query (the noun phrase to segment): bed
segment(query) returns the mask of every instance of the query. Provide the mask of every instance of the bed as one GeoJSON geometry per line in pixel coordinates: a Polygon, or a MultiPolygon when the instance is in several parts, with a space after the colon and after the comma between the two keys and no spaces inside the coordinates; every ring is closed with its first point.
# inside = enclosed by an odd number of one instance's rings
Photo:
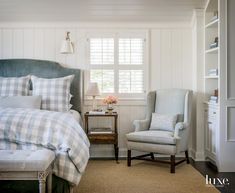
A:
{"type": "MultiPolygon", "coordinates": [[[[89,142],[79,122],[78,121],[82,106],[82,71],[78,69],[70,69],[62,67],[59,63],[41,60],[23,59],[10,59],[6,60],[0,60],[0,77],[21,77],[29,75],[33,75],[42,78],[52,79],[74,75],[69,92],[72,94],[71,103],[73,112],[57,112],[37,109],[33,110],[25,109],[0,108],[0,126],[0,149],[35,149],[46,148],[56,152],[56,157],[53,180],[53,192],[68,192],[70,188],[78,184],[80,180],[81,176],[84,171],[89,158],[89,142]],[[30,138],[18,138],[10,134],[18,128],[13,128],[10,130],[3,121],[8,119],[8,126],[11,121],[26,117],[27,115],[31,117],[34,115],[36,121],[21,125],[25,125],[24,130],[21,134],[26,133],[37,133],[37,135],[31,135],[30,138]],[[45,126],[45,120],[50,122],[50,126],[45,126]],[[38,128],[40,128],[40,132],[36,132],[38,128]],[[78,118],[74,119],[74,114],[78,118]],[[51,116],[53,120],[48,120],[51,116]],[[44,121],[39,122],[39,119],[44,121]]],[[[9,184],[3,184],[6,182],[1,182],[0,187],[9,187],[9,184]]],[[[29,191],[29,187],[34,185],[30,183],[25,186],[27,191],[29,191]]],[[[12,182],[14,183],[19,185],[19,182],[12,182]]],[[[30,86],[32,89],[32,81],[30,86]]],[[[15,125],[12,122],[11,125],[15,125]]]]}

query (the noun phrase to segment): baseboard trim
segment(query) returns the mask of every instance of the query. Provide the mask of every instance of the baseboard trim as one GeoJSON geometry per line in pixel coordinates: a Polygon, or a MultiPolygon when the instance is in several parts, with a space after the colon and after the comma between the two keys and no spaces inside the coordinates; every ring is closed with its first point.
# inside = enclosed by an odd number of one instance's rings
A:
{"type": "Polygon", "coordinates": [[[196,152],[194,149],[190,148],[189,151],[190,157],[195,161],[205,161],[205,156],[204,152],[196,152]]]}

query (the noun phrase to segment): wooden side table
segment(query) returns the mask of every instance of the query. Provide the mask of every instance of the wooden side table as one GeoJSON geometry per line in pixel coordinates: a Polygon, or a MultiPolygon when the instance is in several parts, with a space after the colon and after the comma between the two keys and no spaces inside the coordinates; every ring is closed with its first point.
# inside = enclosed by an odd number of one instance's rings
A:
{"type": "MultiPolygon", "coordinates": [[[[117,126],[118,116],[117,112],[107,113],[100,115],[102,114],[89,114],[89,112],[86,112],[84,116],[85,118],[85,130],[90,141],[90,143],[95,144],[112,144],[114,145],[115,157],[117,164],[118,162],[118,156],[119,152],[118,141],[118,130],[117,126]],[[105,118],[109,117],[114,118],[114,130],[111,132],[113,133],[91,133],[89,130],[89,118],[93,118],[91,117],[101,117],[105,118]]],[[[99,129],[101,128],[97,128],[95,129],[99,129]]]]}

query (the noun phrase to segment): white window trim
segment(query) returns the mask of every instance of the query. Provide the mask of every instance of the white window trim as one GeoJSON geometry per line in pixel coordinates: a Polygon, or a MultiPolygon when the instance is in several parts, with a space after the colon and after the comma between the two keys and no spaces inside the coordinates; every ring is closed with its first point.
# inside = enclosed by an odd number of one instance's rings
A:
{"type": "MultiPolygon", "coordinates": [[[[110,95],[114,95],[118,97],[119,99],[124,100],[142,100],[145,98],[146,94],[149,90],[149,31],[147,30],[121,30],[117,29],[119,30],[115,30],[107,32],[102,30],[97,30],[90,32],[87,33],[86,38],[87,41],[86,46],[86,67],[84,79],[85,85],[84,83],[85,92],[88,87],[88,85],[90,81],[90,69],[114,69],[114,93],[102,93],[102,96],[97,97],[98,99],[102,99],[107,96],[110,95]],[[143,65],[137,66],[139,65],[118,65],[118,57],[119,59],[118,50],[118,38],[143,38],[144,40],[144,48],[143,65]],[[89,39],[91,39],[92,38],[114,38],[114,65],[90,65],[90,47],[89,39]],[[118,93],[118,88],[119,84],[118,77],[118,73],[115,73],[116,72],[122,69],[129,69],[127,70],[134,69],[142,69],[143,71],[144,77],[143,82],[144,92],[142,93],[118,93]]],[[[85,99],[90,99],[86,97],[85,97],[85,99]]]]}

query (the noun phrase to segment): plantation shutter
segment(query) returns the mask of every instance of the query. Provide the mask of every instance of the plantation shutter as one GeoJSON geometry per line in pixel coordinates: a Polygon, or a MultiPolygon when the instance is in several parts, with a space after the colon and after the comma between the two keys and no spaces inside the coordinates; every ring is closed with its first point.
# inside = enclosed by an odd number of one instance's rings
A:
{"type": "Polygon", "coordinates": [[[119,64],[122,65],[143,65],[144,44],[144,40],[141,38],[123,38],[119,39],[119,64]]]}
{"type": "Polygon", "coordinates": [[[143,89],[144,83],[143,73],[144,55],[144,39],[142,38],[120,38],[119,41],[119,65],[125,65],[127,69],[123,70],[119,70],[119,93],[143,93],[144,87],[143,89]],[[138,70],[134,70],[132,69],[134,65],[137,66],[138,70]]]}
{"type": "MultiPolygon", "coordinates": [[[[114,39],[112,38],[91,38],[90,41],[90,65],[98,66],[109,65],[114,65],[114,39]]],[[[91,69],[90,76],[90,81],[93,82],[97,82],[102,93],[113,93],[114,91],[114,70],[93,69],[91,69]]]]}
{"type": "Polygon", "coordinates": [[[144,35],[140,36],[135,36],[124,34],[114,35],[114,34],[107,37],[97,37],[89,39],[89,68],[90,66],[89,81],[92,82],[97,82],[102,93],[112,93],[117,95],[121,97],[140,97],[144,96],[145,86],[145,61],[144,57],[145,47],[145,40],[144,35]]]}

